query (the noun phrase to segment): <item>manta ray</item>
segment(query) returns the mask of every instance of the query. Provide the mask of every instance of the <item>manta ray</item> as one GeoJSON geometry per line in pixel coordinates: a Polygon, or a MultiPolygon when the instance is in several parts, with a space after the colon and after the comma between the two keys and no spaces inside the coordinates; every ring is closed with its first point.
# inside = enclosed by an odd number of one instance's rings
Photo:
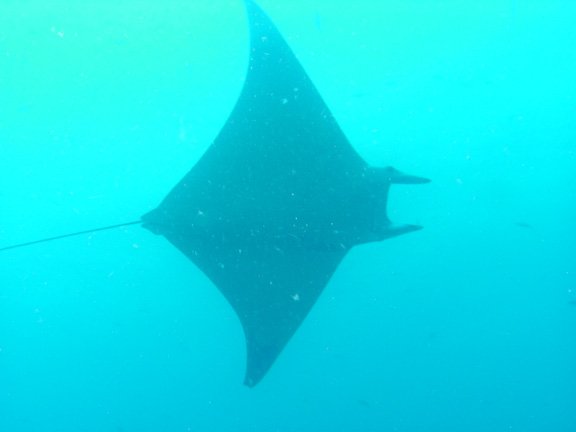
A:
{"type": "Polygon", "coordinates": [[[389,219],[386,211],[389,188],[393,184],[420,184],[428,182],[426,178],[405,174],[391,167],[374,167],[365,162],[349,142],[309,77],[271,20],[253,0],[245,0],[250,32],[249,67],[241,93],[227,121],[203,156],[155,209],[145,214],[138,223],[153,233],[162,236],[204,272],[231,305],[243,326],[247,349],[247,363],[244,383],[251,388],[261,381],[310,311],[347,252],[356,245],[378,241],[418,230],[421,226],[393,224],[389,219]]]}

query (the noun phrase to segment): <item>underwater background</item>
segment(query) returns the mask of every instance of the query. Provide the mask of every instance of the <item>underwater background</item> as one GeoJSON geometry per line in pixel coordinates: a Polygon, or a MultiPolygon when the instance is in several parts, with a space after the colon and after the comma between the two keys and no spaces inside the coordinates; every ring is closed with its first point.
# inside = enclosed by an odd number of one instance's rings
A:
{"type": "MultiPolygon", "coordinates": [[[[341,264],[314,308],[263,381],[251,390],[243,385],[246,346],[238,318],[214,285],[171,244],[136,225],[0,252],[0,432],[293,431],[576,431],[576,2],[551,0],[331,1],[260,0],[260,4],[291,46],[355,148],[373,166],[388,166],[433,179],[427,186],[393,186],[388,207],[392,221],[424,225],[420,232],[354,248],[341,264]]],[[[248,61],[248,25],[242,1],[139,1],[3,0],[0,6],[0,247],[135,220],[156,206],[202,155],[226,120],[240,92],[248,61]]]]}

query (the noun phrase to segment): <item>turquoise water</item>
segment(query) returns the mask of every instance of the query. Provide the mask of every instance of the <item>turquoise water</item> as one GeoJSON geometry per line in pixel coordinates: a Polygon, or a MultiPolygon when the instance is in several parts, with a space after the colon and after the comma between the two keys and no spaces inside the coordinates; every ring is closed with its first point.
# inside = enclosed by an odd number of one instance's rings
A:
{"type": "MultiPolygon", "coordinates": [[[[295,1],[272,0],[260,2],[290,44],[358,152],[373,166],[389,165],[434,180],[427,186],[394,187],[388,207],[392,220],[424,225],[422,232],[354,248],[345,259],[311,313],[264,380],[252,390],[242,386],[245,363],[244,337],[237,317],[211,282],[167,241],[135,225],[0,253],[0,432],[155,431],[576,431],[576,189],[576,81],[576,4],[570,1],[295,1]]],[[[230,113],[240,90],[247,66],[248,30],[242,1],[102,1],[97,3],[4,0],[0,7],[0,247],[133,220],[155,207],[204,152],[230,113]]]]}

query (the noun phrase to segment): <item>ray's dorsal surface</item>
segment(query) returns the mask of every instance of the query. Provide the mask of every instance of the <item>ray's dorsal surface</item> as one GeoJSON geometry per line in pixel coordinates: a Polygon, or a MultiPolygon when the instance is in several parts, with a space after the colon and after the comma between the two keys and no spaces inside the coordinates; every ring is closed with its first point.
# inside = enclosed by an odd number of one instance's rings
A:
{"type": "Polygon", "coordinates": [[[410,225],[392,225],[386,215],[386,204],[389,186],[393,183],[426,183],[426,179],[401,173],[393,168],[372,168],[361,158],[350,144],[311,81],[272,22],[252,0],[246,0],[250,31],[250,62],[244,86],[236,105],[223,128],[201,159],[165,198],[159,207],[143,216],[144,227],[166,238],[200,268],[221,291],[240,319],[247,342],[247,364],[245,384],[252,387],[262,379],[311,309],[348,250],[356,244],[380,240],[419,229],[410,225]]]}

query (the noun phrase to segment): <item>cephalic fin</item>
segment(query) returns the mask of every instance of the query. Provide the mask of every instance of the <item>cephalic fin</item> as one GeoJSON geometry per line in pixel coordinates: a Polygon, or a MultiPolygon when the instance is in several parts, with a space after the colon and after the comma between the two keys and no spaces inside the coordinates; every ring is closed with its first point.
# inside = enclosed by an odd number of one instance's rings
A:
{"type": "Polygon", "coordinates": [[[389,182],[392,184],[420,184],[429,183],[430,179],[418,176],[407,174],[400,171],[392,167],[386,167],[381,169],[384,170],[389,182]]]}

